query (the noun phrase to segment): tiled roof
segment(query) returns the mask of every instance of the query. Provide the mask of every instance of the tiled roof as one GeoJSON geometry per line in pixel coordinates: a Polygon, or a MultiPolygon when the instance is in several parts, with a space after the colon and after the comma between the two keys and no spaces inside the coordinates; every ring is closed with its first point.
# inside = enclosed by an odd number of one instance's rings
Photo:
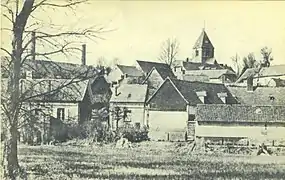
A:
{"type": "MultiPolygon", "coordinates": [[[[163,87],[163,84],[167,81],[171,81],[175,87],[181,94],[186,101],[191,105],[203,104],[202,102],[197,95],[196,92],[205,91],[206,91],[207,95],[205,98],[205,104],[224,104],[222,100],[218,97],[218,93],[226,93],[228,94],[227,101],[228,104],[234,104],[238,103],[235,99],[229,92],[227,88],[223,84],[209,83],[195,81],[191,82],[192,81],[186,81],[175,79],[170,79],[168,77],[160,87],[163,87]]],[[[156,93],[154,93],[152,97],[147,101],[149,101],[154,97],[156,93]]],[[[170,93],[167,97],[166,95],[165,98],[167,98],[172,95],[170,93]]],[[[158,92],[160,88],[158,88],[157,91],[158,92]]]]}
{"type": "Polygon", "coordinates": [[[199,48],[207,46],[208,47],[214,48],[207,34],[203,28],[203,31],[201,33],[194,46],[193,49],[199,48]]]}
{"type": "Polygon", "coordinates": [[[227,69],[218,69],[214,70],[198,70],[188,71],[187,74],[194,75],[205,75],[209,77],[211,79],[216,79],[222,76],[223,75],[235,75],[235,73],[227,69]]]}
{"type": "Polygon", "coordinates": [[[251,76],[258,77],[256,76],[263,77],[268,77],[272,76],[273,77],[277,76],[281,76],[285,75],[285,66],[284,64],[282,65],[276,65],[268,67],[262,67],[258,73],[258,68],[251,68],[247,69],[237,81],[238,83],[241,82],[251,76]]]}
{"type": "MultiPolygon", "coordinates": [[[[40,79],[33,79],[29,80],[25,79],[21,79],[21,95],[26,101],[57,102],[79,102],[83,100],[87,88],[88,82],[89,80],[82,81],[78,79],[77,80],[59,79],[50,79],[46,80],[40,79]]],[[[2,78],[1,81],[2,94],[6,89],[7,91],[7,82],[8,82],[6,78],[2,78]]]]}
{"type": "Polygon", "coordinates": [[[127,74],[129,76],[138,77],[144,75],[142,74],[144,73],[139,70],[134,66],[118,65],[116,66],[121,70],[123,74],[127,74]]]}
{"type": "Polygon", "coordinates": [[[209,83],[195,81],[195,82],[186,81],[174,79],[171,79],[171,80],[184,97],[191,105],[201,104],[202,103],[196,94],[196,92],[202,91],[206,91],[207,92],[207,96],[205,98],[205,104],[224,104],[220,98],[218,97],[218,93],[226,93],[228,94],[227,101],[228,104],[236,104],[237,102],[234,97],[230,94],[227,88],[223,84],[209,83]]]}
{"type": "Polygon", "coordinates": [[[188,81],[195,81],[208,82],[210,81],[208,76],[202,74],[200,75],[187,74],[183,74],[182,77],[183,80],[188,81]]]}
{"type": "Polygon", "coordinates": [[[285,87],[258,87],[252,92],[247,91],[247,88],[245,87],[228,87],[229,91],[233,94],[232,95],[236,97],[238,101],[242,104],[253,105],[285,105],[285,87]],[[272,104],[272,100],[271,102],[270,97],[274,97],[274,101],[272,104]]]}
{"type": "MultiPolygon", "coordinates": [[[[55,79],[64,79],[81,78],[85,78],[92,77],[96,76],[99,72],[95,67],[86,65],[77,64],[61,62],[42,60],[26,60],[23,65],[21,76],[21,78],[25,78],[25,71],[32,71],[33,80],[34,79],[41,79],[43,78],[48,79],[46,78],[55,79]]],[[[8,73],[4,66],[8,66],[7,62],[10,60],[6,58],[1,58],[1,70],[2,77],[8,77],[8,73]]]]}
{"type": "Polygon", "coordinates": [[[206,105],[202,105],[202,104],[197,106],[196,116],[196,120],[199,121],[225,122],[281,122],[285,122],[285,106],[256,106],[236,104],[234,105],[212,105],[214,104],[206,105]]]}
{"type": "Polygon", "coordinates": [[[147,89],[147,85],[131,84],[121,84],[123,85],[119,86],[117,91],[118,95],[115,94],[115,91],[112,95],[110,102],[125,102],[144,103],[146,98],[147,89]]]}
{"type": "Polygon", "coordinates": [[[188,62],[184,61],[183,63],[183,67],[184,67],[186,71],[196,70],[209,69],[223,69],[220,65],[216,64],[212,64],[204,63],[205,64],[194,62],[190,62],[190,61],[188,62]]]}
{"type": "Polygon", "coordinates": [[[145,61],[137,60],[137,62],[141,68],[144,73],[149,73],[152,69],[154,66],[157,70],[161,69],[165,69],[163,70],[169,69],[171,70],[170,66],[168,64],[155,62],[145,61]]]}
{"type": "Polygon", "coordinates": [[[248,77],[253,76],[258,73],[258,68],[250,68],[248,69],[240,76],[236,82],[238,83],[244,81],[242,80],[246,80],[248,77]]]}
{"type": "Polygon", "coordinates": [[[264,77],[275,76],[285,75],[285,64],[281,65],[275,65],[268,67],[264,67],[260,70],[259,75],[260,77],[264,77]]]}

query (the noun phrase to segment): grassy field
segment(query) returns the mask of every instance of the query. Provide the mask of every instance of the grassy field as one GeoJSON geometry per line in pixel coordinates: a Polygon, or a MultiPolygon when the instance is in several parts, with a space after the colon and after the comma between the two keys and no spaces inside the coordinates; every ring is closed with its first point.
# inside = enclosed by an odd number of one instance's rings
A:
{"type": "Polygon", "coordinates": [[[77,180],[84,179],[285,179],[285,156],[257,156],[235,155],[199,154],[188,153],[186,148],[176,143],[158,142],[143,142],[145,143],[135,144],[133,148],[117,149],[114,145],[92,146],[73,146],[69,145],[53,146],[36,146],[32,147],[24,146],[19,146],[19,158],[22,166],[25,167],[28,173],[29,179],[62,179],[60,180],[71,179],[77,180]]]}

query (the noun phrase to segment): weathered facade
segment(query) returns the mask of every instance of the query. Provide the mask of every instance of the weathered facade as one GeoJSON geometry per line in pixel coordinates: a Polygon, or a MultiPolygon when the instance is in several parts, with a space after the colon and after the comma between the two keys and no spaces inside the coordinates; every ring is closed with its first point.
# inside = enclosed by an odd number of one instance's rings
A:
{"type": "Polygon", "coordinates": [[[145,104],[147,89],[147,85],[131,84],[124,84],[118,87],[117,87],[110,100],[110,117],[111,127],[114,131],[118,128],[122,127],[125,125],[130,125],[135,127],[139,129],[144,127],[148,125],[145,119],[145,104]]]}
{"type": "Polygon", "coordinates": [[[244,138],[251,139],[267,139],[276,140],[281,139],[285,137],[285,106],[257,105],[248,105],[240,104],[238,105],[198,105],[197,108],[195,122],[195,137],[201,138],[202,137],[207,139],[215,138],[216,140],[220,140],[224,138],[231,138],[240,139],[244,138]]]}
{"type": "Polygon", "coordinates": [[[170,134],[180,132],[180,140],[185,140],[185,136],[191,135],[189,138],[193,139],[194,135],[192,138],[193,132],[188,132],[188,124],[195,119],[195,115],[196,109],[197,104],[234,104],[238,103],[234,97],[230,94],[226,87],[222,84],[218,84],[198,82],[192,82],[179,80],[175,79],[171,79],[167,78],[163,83],[152,96],[148,99],[147,104],[147,108],[148,120],[150,127],[150,135],[154,133],[154,136],[149,138],[156,139],[162,139],[166,140],[170,134]],[[167,122],[168,129],[158,129],[159,123],[163,128],[163,124],[167,122]],[[157,126],[152,127],[151,124],[155,124],[157,126]],[[155,134],[160,134],[159,136],[155,136],[155,134]],[[177,124],[173,127],[172,124],[177,124]],[[164,134],[164,137],[161,135],[164,134]]]}

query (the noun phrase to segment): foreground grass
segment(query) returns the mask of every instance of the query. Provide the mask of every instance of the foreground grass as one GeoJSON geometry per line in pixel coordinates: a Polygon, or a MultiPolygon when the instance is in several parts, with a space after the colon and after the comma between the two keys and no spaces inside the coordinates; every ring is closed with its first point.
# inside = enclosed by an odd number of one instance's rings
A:
{"type": "Polygon", "coordinates": [[[19,149],[19,156],[21,165],[25,167],[29,175],[30,179],[116,179],[283,179],[285,176],[285,157],[281,156],[252,156],[203,154],[192,154],[187,152],[187,148],[178,147],[176,143],[156,142],[146,142],[135,145],[132,149],[116,149],[113,145],[79,147],[73,146],[41,146],[35,147],[21,146],[19,149]]]}

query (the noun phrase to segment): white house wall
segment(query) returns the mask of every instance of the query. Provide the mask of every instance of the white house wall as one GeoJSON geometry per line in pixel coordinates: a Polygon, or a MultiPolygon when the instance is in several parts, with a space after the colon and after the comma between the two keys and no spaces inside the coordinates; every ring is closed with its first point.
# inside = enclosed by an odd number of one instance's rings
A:
{"type": "Polygon", "coordinates": [[[149,116],[148,120],[149,126],[149,135],[150,139],[155,140],[166,140],[167,138],[167,134],[173,132],[181,132],[183,135],[187,130],[188,111],[149,111],[149,116]]]}
{"type": "Polygon", "coordinates": [[[195,129],[195,135],[199,137],[241,137],[246,138],[261,139],[265,138],[272,139],[277,139],[284,138],[285,136],[285,127],[279,126],[271,126],[267,127],[267,134],[265,137],[264,133],[266,132],[264,126],[242,126],[238,125],[234,126],[234,125],[229,126],[219,125],[197,125],[195,129]]]}
{"type": "MultiPolygon", "coordinates": [[[[118,107],[122,108],[126,107],[127,109],[131,111],[132,112],[128,114],[128,118],[129,117],[131,121],[130,124],[135,125],[135,123],[140,123],[140,127],[144,127],[142,126],[146,125],[145,118],[144,119],[145,114],[144,103],[110,103],[110,109],[112,109],[117,106],[118,107]]],[[[112,111],[110,115],[110,120],[112,123],[112,128],[115,128],[116,126],[116,122],[113,118],[112,115],[112,111]]],[[[119,122],[119,126],[121,126],[124,124],[123,120],[120,120],[119,122]]]]}

